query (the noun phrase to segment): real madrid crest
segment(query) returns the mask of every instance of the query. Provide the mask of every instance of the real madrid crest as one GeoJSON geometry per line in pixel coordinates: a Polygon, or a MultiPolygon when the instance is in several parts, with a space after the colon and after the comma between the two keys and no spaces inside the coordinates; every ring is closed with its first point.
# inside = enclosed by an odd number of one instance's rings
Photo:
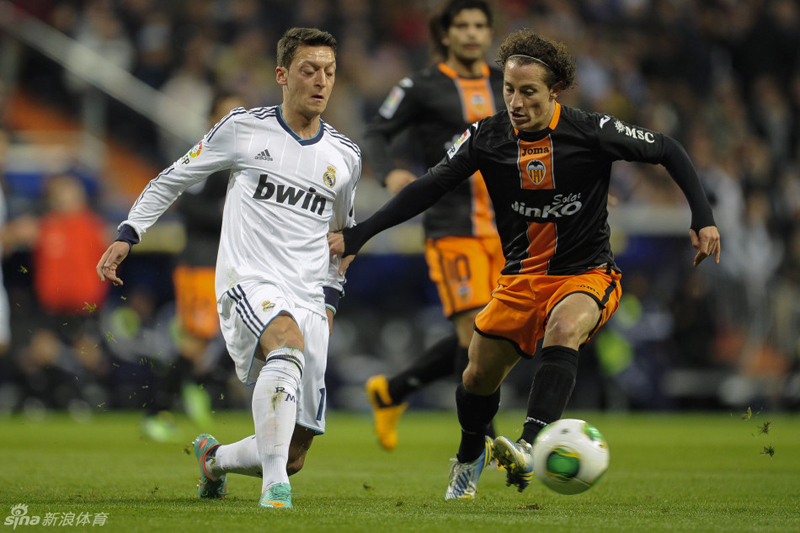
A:
{"type": "Polygon", "coordinates": [[[335,185],[336,181],[336,170],[334,166],[328,164],[326,172],[323,175],[323,182],[327,187],[331,188],[335,185]]]}

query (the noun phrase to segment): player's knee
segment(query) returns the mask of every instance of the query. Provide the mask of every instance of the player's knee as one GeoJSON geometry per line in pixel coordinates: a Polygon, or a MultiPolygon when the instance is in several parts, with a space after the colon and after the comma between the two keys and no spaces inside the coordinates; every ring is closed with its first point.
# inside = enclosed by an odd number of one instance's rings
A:
{"type": "Polygon", "coordinates": [[[500,383],[497,383],[493,373],[474,364],[470,363],[467,367],[462,375],[462,380],[465,390],[471,394],[486,395],[493,394],[497,389],[500,383]]]}
{"type": "Polygon", "coordinates": [[[305,350],[304,338],[297,324],[291,315],[283,314],[275,318],[267,327],[261,336],[259,342],[264,353],[269,353],[277,347],[293,347],[301,350],[305,350]]]}
{"type": "Polygon", "coordinates": [[[551,319],[547,326],[546,335],[546,345],[560,345],[564,346],[577,347],[584,341],[588,334],[582,322],[569,316],[551,319]]]}

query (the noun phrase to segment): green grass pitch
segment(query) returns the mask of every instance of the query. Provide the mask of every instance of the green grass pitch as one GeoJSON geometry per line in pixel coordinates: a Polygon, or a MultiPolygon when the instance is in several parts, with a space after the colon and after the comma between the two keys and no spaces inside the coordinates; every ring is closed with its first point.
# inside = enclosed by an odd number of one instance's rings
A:
{"type": "MultiPolygon", "coordinates": [[[[611,468],[594,488],[578,496],[561,496],[535,481],[523,494],[506,487],[502,471],[484,471],[476,500],[444,502],[450,458],[455,453],[459,432],[455,412],[409,411],[401,421],[399,448],[389,454],[376,445],[369,413],[329,412],[327,434],[315,440],[303,471],[292,478],[295,510],[258,510],[260,479],[229,475],[229,497],[222,501],[201,501],[196,498],[197,466],[189,444],[196,432],[189,422],[179,419],[183,444],[160,444],[141,439],[138,413],[100,413],[81,424],[64,415],[49,415],[41,422],[19,417],[0,419],[0,532],[14,530],[7,521],[13,505],[27,504],[27,516],[106,513],[105,525],[52,526],[57,530],[220,532],[224,531],[469,532],[473,531],[624,532],[800,532],[800,415],[759,413],[743,420],[743,413],[647,414],[565,413],[594,423],[606,437],[610,448],[611,468]]],[[[252,434],[252,422],[248,412],[217,413],[213,433],[224,443],[252,434]]],[[[517,438],[524,414],[501,412],[496,421],[499,432],[517,438]]],[[[16,531],[40,530],[44,527],[18,524],[16,531]]]]}

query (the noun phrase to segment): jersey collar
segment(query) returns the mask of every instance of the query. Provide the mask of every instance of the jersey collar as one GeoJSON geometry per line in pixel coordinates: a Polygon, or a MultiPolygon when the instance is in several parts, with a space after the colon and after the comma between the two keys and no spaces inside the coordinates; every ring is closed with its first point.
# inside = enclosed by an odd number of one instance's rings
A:
{"type": "Polygon", "coordinates": [[[312,137],[304,139],[297,135],[285,121],[283,118],[281,106],[278,106],[277,120],[281,127],[301,145],[309,145],[317,143],[322,139],[324,130],[322,119],[320,117],[318,132],[312,137]]]}
{"type": "MultiPolygon", "coordinates": [[[[439,62],[437,66],[439,70],[447,76],[454,79],[462,77],[458,75],[455,70],[454,70],[443,62],[439,62]]],[[[490,69],[488,64],[484,62],[481,66],[482,73],[482,77],[486,78],[490,76],[490,69]]]]}

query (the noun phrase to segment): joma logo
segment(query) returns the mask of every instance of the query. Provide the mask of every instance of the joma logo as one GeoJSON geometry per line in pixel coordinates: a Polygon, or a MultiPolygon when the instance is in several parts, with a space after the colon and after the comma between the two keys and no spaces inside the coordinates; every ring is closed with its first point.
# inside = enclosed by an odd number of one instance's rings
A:
{"type": "Polygon", "coordinates": [[[522,156],[531,155],[535,155],[546,154],[550,152],[549,147],[536,147],[532,148],[522,148],[521,153],[522,151],[522,156]]]}

